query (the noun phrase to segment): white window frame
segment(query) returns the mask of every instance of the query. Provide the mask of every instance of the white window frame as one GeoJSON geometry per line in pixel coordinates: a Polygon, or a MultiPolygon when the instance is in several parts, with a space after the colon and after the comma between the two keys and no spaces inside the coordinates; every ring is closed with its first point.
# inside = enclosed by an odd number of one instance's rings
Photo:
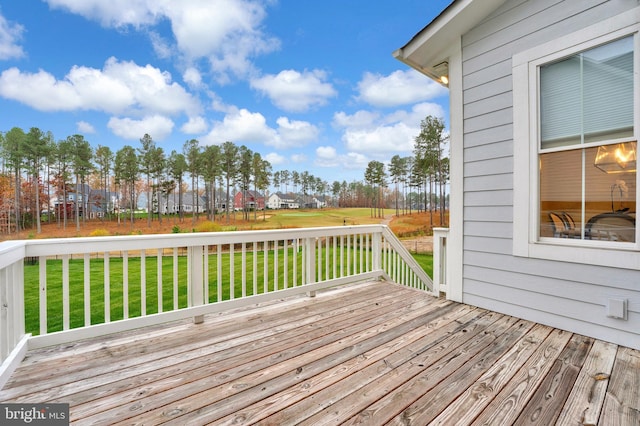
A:
{"type": "MultiPolygon", "coordinates": [[[[634,132],[637,137],[640,132],[639,107],[640,77],[640,6],[628,12],[608,19],[594,25],[514,55],[512,61],[514,116],[514,187],[513,254],[517,256],[640,270],[640,231],[636,226],[636,243],[625,243],[601,241],[588,241],[576,239],[540,238],[539,171],[539,120],[538,116],[539,94],[539,67],[629,35],[634,35],[634,132]]],[[[640,188],[638,177],[640,173],[636,173],[636,187],[640,188]]],[[[638,189],[636,195],[636,202],[640,198],[638,189]]]]}

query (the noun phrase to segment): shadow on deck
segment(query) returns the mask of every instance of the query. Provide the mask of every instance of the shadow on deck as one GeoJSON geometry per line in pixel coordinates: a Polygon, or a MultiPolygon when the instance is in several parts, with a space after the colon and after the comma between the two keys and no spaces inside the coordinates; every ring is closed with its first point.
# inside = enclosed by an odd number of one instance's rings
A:
{"type": "Polygon", "coordinates": [[[160,424],[310,424],[484,424],[640,424],[640,352],[501,314],[430,297],[424,293],[392,284],[375,282],[321,292],[314,298],[298,297],[208,316],[203,324],[181,322],[30,352],[0,394],[0,402],[69,402],[71,421],[80,424],[160,424]]]}

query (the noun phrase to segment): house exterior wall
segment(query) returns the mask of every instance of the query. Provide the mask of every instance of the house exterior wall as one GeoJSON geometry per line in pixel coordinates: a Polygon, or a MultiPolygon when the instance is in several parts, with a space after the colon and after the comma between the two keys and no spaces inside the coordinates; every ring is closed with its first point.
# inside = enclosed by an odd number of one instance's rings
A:
{"type": "Polygon", "coordinates": [[[296,200],[292,198],[292,195],[287,195],[277,192],[278,193],[273,193],[269,196],[268,201],[267,207],[270,209],[299,209],[299,204],[296,200]]]}
{"type": "Polygon", "coordinates": [[[514,105],[512,67],[512,56],[640,6],[637,0],[508,0],[477,26],[462,37],[463,179],[463,241],[462,264],[463,302],[640,349],[640,271],[633,268],[616,268],[589,264],[547,260],[514,255],[514,105]],[[606,317],[606,304],[609,297],[628,299],[628,316],[626,320],[606,317]]]}
{"type": "Polygon", "coordinates": [[[234,209],[241,210],[245,207],[256,208],[260,210],[264,209],[265,205],[264,206],[265,199],[262,195],[253,191],[246,191],[244,198],[244,206],[243,203],[243,193],[239,190],[234,196],[234,209]]]}

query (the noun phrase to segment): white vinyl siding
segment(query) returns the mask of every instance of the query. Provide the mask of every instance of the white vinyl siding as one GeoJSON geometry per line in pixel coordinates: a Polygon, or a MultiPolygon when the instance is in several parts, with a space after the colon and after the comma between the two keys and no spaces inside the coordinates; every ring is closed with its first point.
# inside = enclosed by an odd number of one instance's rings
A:
{"type": "MultiPolygon", "coordinates": [[[[535,140],[532,145],[529,129],[515,128],[514,123],[520,113],[513,102],[525,102],[529,95],[526,85],[528,68],[514,68],[514,57],[538,46],[557,44],[558,39],[569,37],[576,46],[584,41],[580,31],[591,26],[613,28],[602,23],[620,15],[631,21],[639,22],[637,0],[610,1],[602,0],[508,0],[475,28],[463,36],[462,47],[464,134],[464,216],[462,264],[463,302],[638,348],[640,344],[640,253],[633,251],[575,249],[571,247],[552,247],[544,252],[538,252],[528,243],[537,239],[536,230],[530,230],[531,214],[530,203],[536,204],[535,192],[529,191],[538,184],[531,181],[529,159],[539,151],[535,140]],[[605,306],[608,298],[613,296],[628,299],[628,321],[606,317],[605,306]],[[592,257],[600,258],[600,265],[584,263],[592,257]]],[[[566,54],[553,59],[561,60],[566,54]]]]}

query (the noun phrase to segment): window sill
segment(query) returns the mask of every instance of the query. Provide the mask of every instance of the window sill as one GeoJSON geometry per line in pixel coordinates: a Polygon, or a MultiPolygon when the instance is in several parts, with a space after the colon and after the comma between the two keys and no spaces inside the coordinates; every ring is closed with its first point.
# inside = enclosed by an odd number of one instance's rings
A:
{"type": "Polygon", "coordinates": [[[537,242],[528,244],[520,250],[514,250],[514,256],[545,260],[611,267],[634,270],[640,270],[640,252],[636,243],[627,243],[594,241],[588,247],[583,240],[558,239],[554,238],[544,238],[537,242]]]}

